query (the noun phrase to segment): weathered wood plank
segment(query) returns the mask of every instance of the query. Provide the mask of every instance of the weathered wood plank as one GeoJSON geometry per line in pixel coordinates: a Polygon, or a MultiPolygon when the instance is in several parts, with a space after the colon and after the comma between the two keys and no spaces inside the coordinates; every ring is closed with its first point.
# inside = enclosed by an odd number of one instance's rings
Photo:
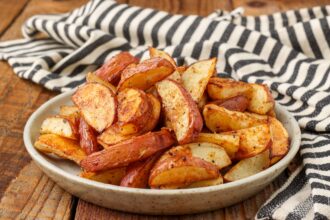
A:
{"type": "Polygon", "coordinates": [[[178,13],[187,15],[192,14],[196,14],[200,15],[205,16],[211,13],[215,10],[218,9],[231,10],[232,8],[231,1],[229,0],[220,1],[216,0],[202,0],[204,1],[196,0],[159,0],[155,1],[145,0],[120,0],[117,2],[125,3],[142,7],[147,7],[165,11],[172,13],[178,13]]]}
{"type": "Polygon", "coordinates": [[[17,18],[27,5],[29,1],[30,0],[14,0],[10,2],[10,4],[5,0],[1,0],[0,3],[1,12],[0,15],[0,36],[10,27],[15,20],[17,18]]]}
{"type": "Polygon", "coordinates": [[[314,1],[306,0],[280,0],[282,1],[274,0],[232,0],[232,2],[233,8],[242,7],[244,7],[246,16],[247,15],[254,15],[269,14],[280,11],[284,11],[288,10],[295,9],[310,7],[324,5],[326,5],[330,3],[328,0],[312,0],[314,1]]]}
{"type": "Polygon", "coordinates": [[[10,185],[5,192],[0,203],[0,219],[13,219],[15,218],[20,219],[69,219],[72,202],[71,195],[66,192],[58,186],[52,181],[32,162],[31,162],[21,170],[18,176],[10,185]]]}
{"type": "MultiPolygon", "coordinates": [[[[30,82],[20,79],[14,74],[9,66],[4,62],[0,62],[0,70],[1,74],[0,87],[0,173],[0,196],[2,196],[9,183],[16,177],[21,169],[31,160],[24,147],[22,136],[24,126],[30,114],[43,103],[55,95],[55,93],[47,91],[41,87],[30,82]]],[[[9,3],[3,0],[0,3],[1,12],[0,17],[0,31],[4,32],[1,37],[0,40],[4,40],[21,38],[21,26],[27,18],[33,15],[43,13],[63,13],[81,5],[88,0],[80,1],[81,0],[60,1],[28,0],[30,1],[18,0],[14,0],[9,3]],[[6,27],[10,24],[9,28],[6,27]]],[[[57,186],[52,190],[50,195],[54,194],[58,187],[57,186]]],[[[38,214],[43,213],[41,207],[38,214]]]]}

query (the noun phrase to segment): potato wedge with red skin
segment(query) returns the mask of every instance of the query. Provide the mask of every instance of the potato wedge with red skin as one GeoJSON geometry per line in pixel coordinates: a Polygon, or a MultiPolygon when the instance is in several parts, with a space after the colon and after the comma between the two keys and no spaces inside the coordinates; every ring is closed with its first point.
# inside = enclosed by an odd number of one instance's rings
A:
{"type": "Polygon", "coordinates": [[[164,79],[173,73],[174,69],[173,65],[167,60],[159,57],[155,57],[144,61],[139,64],[135,66],[128,67],[123,71],[121,80],[118,85],[117,89],[120,91],[124,90],[126,88],[135,88],[143,90],[146,90],[150,88],[158,82],[164,79]]]}
{"type": "Polygon", "coordinates": [[[231,159],[234,159],[235,157],[236,152],[239,150],[240,142],[240,137],[237,135],[233,133],[232,134],[218,133],[220,134],[214,133],[200,133],[196,139],[195,138],[194,142],[204,142],[216,144],[224,148],[224,149],[228,155],[231,159]]]}
{"type": "Polygon", "coordinates": [[[162,105],[165,110],[165,116],[169,119],[171,126],[175,133],[178,141],[180,144],[184,144],[192,142],[198,135],[201,131],[203,126],[203,121],[197,105],[193,100],[190,95],[181,85],[176,82],[172,80],[164,80],[156,84],[157,90],[161,98],[162,105]]]}
{"type": "Polygon", "coordinates": [[[211,179],[216,179],[219,175],[218,168],[213,164],[191,155],[191,152],[188,147],[183,147],[179,146],[174,148],[173,148],[167,152],[157,161],[155,165],[151,171],[149,179],[149,186],[152,188],[162,188],[162,186],[172,185],[188,185],[194,182],[211,179]]]}
{"type": "Polygon", "coordinates": [[[252,157],[270,148],[272,144],[272,140],[270,130],[269,124],[264,124],[253,127],[239,130],[230,132],[228,133],[238,135],[240,138],[240,145],[239,150],[235,153],[235,158],[240,160],[245,158],[252,157]]]}
{"type": "Polygon", "coordinates": [[[217,100],[210,103],[210,104],[214,104],[232,111],[234,111],[245,112],[249,105],[249,99],[246,97],[242,95],[240,95],[228,99],[222,100],[217,100]]]}
{"type": "Polygon", "coordinates": [[[102,171],[96,172],[90,172],[82,171],[80,175],[81,177],[99,182],[115,185],[120,185],[120,183],[122,179],[126,174],[126,167],[119,167],[121,168],[116,168],[102,171]]]}
{"type": "Polygon", "coordinates": [[[38,138],[34,145],[36,149],[44,153],[51,153],[56,155],[62,158],[71,160],[77,163],[78,164],[86,157],[86,153],[81,149],[78,142],[74,140],[62,137],[55,134],[43,134],[38,138]]]}
{"type": "Polygon", "coordinates": [[[54,134],[67,138],[75,140],[79,140],[78,124],[80,123],[77,123],[74,117],[66,116],[52,116],[47,118],[43,121],[43,122],[41,126],[40,133],[43,134],[54,134]]]}
{"type": "Polygon", "coordinates": [[[211,76],[213,76],[215,72],[215,68],[217,59],[215,58],[211,58],[213,59],[204,60],[196,62],[189,66],[182,74],[182,79],[184,88],[186,89],[196,103],[199,103],[202,98],[211,76]]]}
{"type": "Polygon", "coordinates": [[[60,106],[60,110],[59,115],[62,116],[73,116],[78,118],[80,117],[80,113],[78,107],[74,106],[60,106]]]}
{"type": "Polygon", "coordinates": [[[236,181],[253,175],[262,171],[269,167],[270,163],[269,154],[269,150],[267,150],[255,156],[240,161],[234,166],[224,175],[224,179],[228,182],[236,181]]]}
{"type": "Polygon", "coordinates": [[[145,159],[152,155],[169,147],[174,144],[175,140],[170,132],[166,129],[162,129],[161,131],[157,132],[150,132],[146,134],[136,137],[127,140],[103,150],[92,154],[87,156],[80,164],[83,169],[87,171],[97,171],[109,169],[119,167],[126,166],[131,163],[145,159]]]}
{"type": "Polygon", "coordinates": [[[219,172],[219,177],[214,179],[198,181],[190,184],[182,184],[170,185],[166,185],[159,187],[162,189],[181,189],[194,188],[205,187],[218,185],[223,184],[223,180],[224,181],[222,176],[219,172]]]}
{"type": "Polygon", "coordinates": [[[72,100],[79,109],[82,116],[89,125],[93,127],[96,131],[100,133],[106,128],[112,125],[116,118],[117,102],[114,93],[110,89],[103,85],[98,83],[88,83],[80,87],[79,87],[72,97],[72,100]]]}
{"type": "Polygon", "coordinates": [[[125,176],[123,178],[120,183],[120,187],[121,186],[136,188],[146,188],[148,187],[148,183],[150,172],[153,167],[155,163],[159,158],[161,156],[162,152],[155,154],[143,161],[138,161],[131,164],[127,167],[127,172],[125,176]]]}
{"type": "Polygon", "coordinates": [[[149,47],[149,53],[151,58],[158,57],[163,58],[167,60],[175,67],[176,67],[176,63],[172,57],[167,53],[165,51],[159,50],[155,48],[151,47],[149,47]]]}
{"type": "Polygon", "coordinates": [[[261,117],[253,115],[255,114],[250,114],[243,112],[231,111],[223,107],[218,106],[213,104],[207,104],[204,108],[203,113],[205,124],[209,130],[216,133],[221,132],[236,130],[252,127],[258,125],[268,123],[268,116],[261,117]]]}
{"type": "Polygon", "coordinates": [[[108,148],[110,146],[118,143],[125,140],[129,139],[133,137],[153,130],[156,126],[160,117],[161,105],[158,99],[152,95],[151,94],[147,94],[147,96],[150,102],[152,107],[152,111],[148,121],[146,123],[142,129],[137,133],[125,130],[126,129],[128,129],[128,125],[123,127],[121,126],[117,123],[108,128],[101,134],[97,137],[97,139],[98,143],[102,145],[104,148],[108,148]]]}
{"type": "Polygon", "coordinates": [[[97,142],[96,135],[97,135],[94,129],[90,126],[87,123],[83,118],[80,118],[79,129],[80,143],[80,147],[84,150],[87,155],[89,155],[102,149],[100,147],[97,142]]]}
{"type": "Polygon", "coordinates": [[[204,142],[199,142],[195,143],[191,143],[183,146],[185,147],[185,146],[189,148],[192,156],[202,159],[217,166],[219,170],[232,164],[231,160],[226,152],[224,148],[216,144],[204,142]]]}
{"type": "Polygon", "coordinates": [[[207,91],[210,98],[214,100],[222,100],[235,97],[235,96],[242,95],[247,97],[251,97],[252,87],[247,83],[243,82],[225,78],[214,77],[209,80],[209,82],[207,86],[207,91]]]}
{"type": "Polygon", "coordinates": [[[121,75],[123,71],[127,66],[131,64],[135,64],[139,63],[139,59],[131,55],[130,53],[126,52],[122,52],[113,57],[104,64],[97,70],[93,73],[96,75],[105,81],[106,81],[114,85],[118,84],[121,78],[121,75]]]}
{"type": "Polygon", "coordinates": [[[95,74],[96,73],[89,72],[88,74],[87,72],[86,78],[86,82],[89,83],[99,83],[107,87],[114,93],[116,93],[116,87],[112,85],[112,84],[107,81],[106,81],[100,77],[95,74]]]}
{"type": "MultiPolygon", "coordinates": [[[[149,98],[145,92],[141,90],[132,88],[128,88],[118,93],[117,97],[118,103],[118,107],[117,111],[118,117],[118,123],[122,126],[129,124],[129,126],[133,126],[132,133],[138,133],[145,125],[149,119],[152,111],[152,107],[149,98]]],[[[129,132],[125,134],[130,134],[129,132]]]]}
{"type": "Polygon", "coordinates": [[[105,148],[108,148],[113,145],[117,144],[121,142],[129,139],[138,135],[137,133],[128,134],[126,134],[130,132],[124,131],[122,130],[128,128],[126,127],[123,128],[117,123],[108,128],[100,134],[97,138],[97,142],[105,148]]]}
{"type": "Polygon", "coordinates": [[[272,110],[274,109],[275,102],[269,89],[266,85],[260,84],[248,84],[252,87],[251,94],[248,109],[251,112],[259,114],[266,114],[272,110]]]}
{"type": "Polygon", "coordinates": [[[157,125],[160,117],[161,109],[161,104],[159,100],[153,95],[151,94],[147,94],[149,100],[151,105],[151,114],[148,121],[147,122],[140,132],[140,134],[142,134],[153,130],[157,125]]]}
{"type": "Polygon", "coordinates": [[[270,152],[271,154],[271,158],[276,157],[283,157],[289,150],[289,137],[288,133],[280,121],[279,122],[276,118],[270,117],[270,130],[272,138],[272,144],[270,152]]]}

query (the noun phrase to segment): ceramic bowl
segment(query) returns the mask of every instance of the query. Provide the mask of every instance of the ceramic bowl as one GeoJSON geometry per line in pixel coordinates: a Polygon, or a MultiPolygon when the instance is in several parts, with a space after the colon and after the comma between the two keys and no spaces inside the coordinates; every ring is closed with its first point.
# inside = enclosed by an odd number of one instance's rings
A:
{"type": "Polygon", "coordinates": [[[82,199],[95,204],[112,209],[136,213],[151,214],[189,214],[213,210],[231,205],[244,200],[260,191],[272,181],[285,169],[296,154],[299,148],[301,136],[299,127],[295,119],[284,109],[278,105],[276,107],[276,114],[287,130],[291,139],[290,150],[286,156],[276,164],[265,170],[255,175],[233,182],[220,185],[200,188],[168,190],[142,189],[129,188],[101,183],[82,178],[78,176],[80,170],[78,166],[71,162],[48,156],[39,152],[34,148],[33,144],[39,135],[39,131],[42,121],[47,117],[58,112],[59,106],[64,105],[72,105],[71,98],[73,91],[69,91],[53,98],[44,104],[37,110],[33,113],[26,124],[24,131],[24,142],[28,152],[38,166],[53,180],[64,189],[70,193],[82,199]]]}

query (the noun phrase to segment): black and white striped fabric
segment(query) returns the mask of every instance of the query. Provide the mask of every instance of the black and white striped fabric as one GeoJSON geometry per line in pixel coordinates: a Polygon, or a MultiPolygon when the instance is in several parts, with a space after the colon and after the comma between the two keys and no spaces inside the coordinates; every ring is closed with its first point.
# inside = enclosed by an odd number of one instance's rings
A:
{"type": "Polygon", "coordinates": [[[303,160],[302,165],[295,171],[281,188],[262,206],[257,214],[255,219],[330,219],[330,14],[330,6],[305,9],[255,17],[241,15],[244,11],[240,8],[230,13],[219,10],[207,17],[175,15],[160,11],[135,7],[109,0],[92,0],[86,5],[67,14],[53,15],[40,15],[30,18],[22,28],[24,39],[0,43],[0,59],[7,60],[18,76],[42,85],[48,89],[63,92],[71,89],[83,83],[86,73],[94,70],[119,51],[129,51],[134,55],[143,58],[148,56],[147,47],[151,46],[163,49],[174,57],[179,64],[189,64],[197,60],[212,57],[218,57],[217,68],[220,76],[233,78],[249,82],[264,83],[270,87],[278,104],[285,106],[296,118],[303,132],[300,154],[303,160]],[[42,39],[35,38],[40,31],[47,37],[42,39]]]}

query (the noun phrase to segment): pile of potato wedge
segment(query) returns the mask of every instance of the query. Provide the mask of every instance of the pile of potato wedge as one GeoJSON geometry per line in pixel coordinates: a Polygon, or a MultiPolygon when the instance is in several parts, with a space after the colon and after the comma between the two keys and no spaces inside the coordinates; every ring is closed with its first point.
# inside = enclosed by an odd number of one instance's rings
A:
{"type": "Polygon", "coordinates": [[[177,66],[176,62],[166,53],[154,48],[149,48],[150,58],[142,61],[127,52],[122,52],[113,57],[100,68],[86,75],[86,83],[78,88],[72,96],[73,106],[60,106],[58,115],[50,116],[43,121],[40,131],[41,134],[35,143],[35,148],[42,152],[73,161],[81,167],[81,177],[105,183],[136,188],[173,189],[212,186],[234,181],[256,174],[274,164],[286,155],[289,149],[289,137],[287,131],[276,117],[274,110],[274,101],[267,86],[260,84],[251,84],[230,79],[216,77],[216,58],[199,61],[189,66],[177,66]]]}

